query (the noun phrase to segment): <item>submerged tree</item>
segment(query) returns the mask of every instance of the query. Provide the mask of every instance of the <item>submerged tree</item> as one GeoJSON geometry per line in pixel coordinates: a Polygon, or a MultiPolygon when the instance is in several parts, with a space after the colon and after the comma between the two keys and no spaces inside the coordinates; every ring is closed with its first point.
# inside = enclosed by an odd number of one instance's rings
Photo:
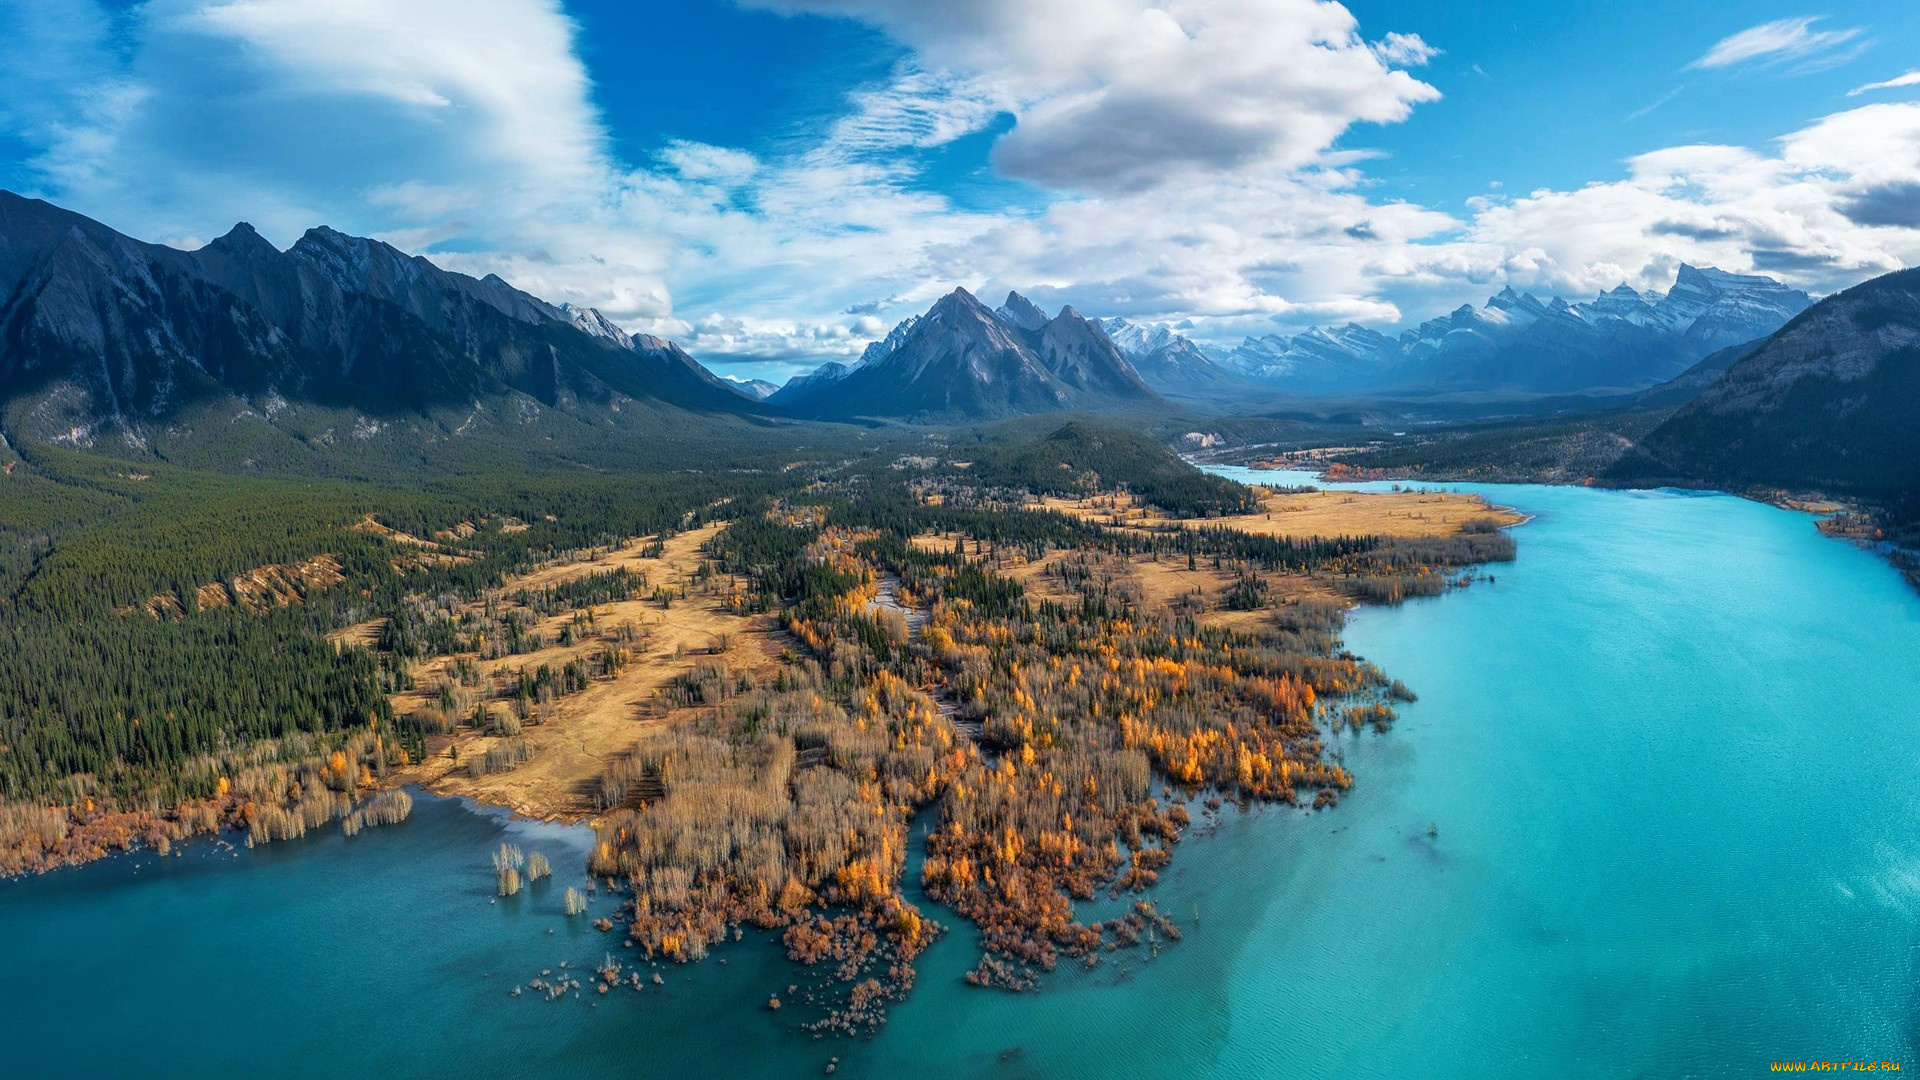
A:
{"type": "Polygon", "coordinates": [[[499,896],[511,896],[518,892],[522,883],[520,870],[525,866],[525,859],[520,847],[503,842],[493,856],[492,862],[497,876],[499,896]]]}

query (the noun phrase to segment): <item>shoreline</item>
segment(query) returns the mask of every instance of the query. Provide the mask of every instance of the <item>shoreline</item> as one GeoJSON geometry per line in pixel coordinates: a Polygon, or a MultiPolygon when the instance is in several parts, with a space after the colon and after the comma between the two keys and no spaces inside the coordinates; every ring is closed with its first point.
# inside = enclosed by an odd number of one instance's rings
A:
{"type": "MultiPolygon", "coordinates": [[[[1203,471],[1209,464],[1257,471],[1296,471],[1313,473],[1323,483],[1397,482],[1402,483],[1469,484],[1478,486],[1527,485],[1568,488],[1583,487],[1623,491],[1670,491],[1725,495],[1808,516],[1825,537],[1849,542],[1880,557],[1901,574],[1916,591],[1920,591],[1920,548],[1910,548],[1880,536],[1860,535],[1859,529],[1881,530],[1871,505],[1815,492],[1794,492],[1783,489],[1755,488],[1743,491],[1692,483],[1671,483],[1649,486],[1595,481],[1591,476],[1582,483],[1536,475],[1523,479],[1491,479],[1446,473],[1419,473],[1390,469],[1354,469],[1354,478],[1328,477],[1326,468],[1306,460],[1276,466],[1263,463],[1236,464],[1217,460],[1200,461],[1195,454],[1182,458],[1203,471]],[[1858,518],[1860,523],[1852,528],[1829,528],[1827,523],[1837,518],[1858,518]]],[[[1290,455],[1281,455],[1265,461],[1279,461],[1290,455]]],[[[1532,519],[1530,514],[1512,527],[1532,519]]]]}

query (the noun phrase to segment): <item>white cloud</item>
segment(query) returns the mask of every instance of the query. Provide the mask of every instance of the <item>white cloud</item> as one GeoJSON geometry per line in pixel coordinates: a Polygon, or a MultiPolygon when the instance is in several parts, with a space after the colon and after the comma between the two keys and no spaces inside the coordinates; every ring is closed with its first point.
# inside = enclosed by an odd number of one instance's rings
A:
{"type": "Polygon", "coordinates": [[[1859,96],[1869,92],[1920,85],[1920,70],[1913,70],[1891,79],[1866,84],[1848,91],[1848,96],[1859,96]]]}
{"type": "Polygon", "coordinates": [[[1622,280],[1643,287],[1665,287],[1680,261],[1772,274],[1816,291],[1830,291],[1920,260],[1920,207],[1900,213],[1899,200],[1920,193],[1920,104],[1885,104],[1836,113],[1776,141],[1776,153],[1716,144],[1675,147],[1639,155],[1628,162],[1628,178],[1569,191],[1537,191],[1509,202],[1489,204],[1476,215],[1465,239],[1504,252],[1536,250],[1528,269],[1507,271],[1516,282],[1577,293],[1608,287],[1622,280]]]}
{"type": "Polygon", "coordinates": [[[911,62],[900,66],[890,81],[882,86],[855,91],[851,96],[852,111],[833,126],[827,145],[841,153],[872,153],[909,148],[922,149],[941,146],[984,128],[1008,106],[989,88],[949,72],[926,72],[911,62]]]}
{"type": "Polygon", "coordinates": [[[1390,31],[1382,39],[1371,46],[1375,53],[1384,63],[1407,66],[1424,66],[1443,51],[1428,44],[1417,35],[1390,31]]]}
{"type": "Polygon", "coordinates": [[[975,92],[1017,116],[1016,126],[995,145],[994,162],[1003,173],[1056,188],[1080,191],[1122,191],[1182,182],[1189,176],[1248,166],[1291,168],[1309,165],[1354,124],[1400,122],[1416,104],[1438,98],[1437,90],[1390,65],[1423,63],[1436,52],[1415,35],[1395,33],[1369,46],[1348,9],[1326,0],[1061,0],[1040,3],[1004,0],[936,4],[915,0],[747,0],[780,11],[843,15],[874,24],[914,49],[929,68],[958,73],[975,92]]]}
{"type": "Polygon", "coordinates": [[[1812,25],[1821,19],[1817,16],[1802,16],[1777,20],[1755,26],[1720,40],[1688,67],[1699,69],[1726,68],[1758,60],[1774,64],[1830,51],[1857,38],[1860,29],[1816,30],[1812,25]]]}

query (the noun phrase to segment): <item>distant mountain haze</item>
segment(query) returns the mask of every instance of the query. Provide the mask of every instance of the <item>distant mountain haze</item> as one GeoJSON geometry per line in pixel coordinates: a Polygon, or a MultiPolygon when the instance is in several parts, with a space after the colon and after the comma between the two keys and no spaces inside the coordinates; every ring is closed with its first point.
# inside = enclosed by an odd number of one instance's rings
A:
{"type": "MultiPolygon", "coordinates": [[[[1354,324],[1248,338],[1232,350],[1203,345],[1168,327],[1139,325],[1115,316],[1094,320],[1145,384],[1160,396],[1223,404],[1261,395],[1439,394],[1468,391],[1511,395],[1622,394],[1654,388],[1722,349],[1766,337],[1812,303],[1811,297],[1770,278],[1682,265],[1669,292],[1639,292],[1624,284],[1582,304],[1505,289],[1478,308],[1467,305],[1394,336],[1354,324]]],[[[913,316],[897,325],[885,339],[870,344],[857,364],[830,363],[789,383],[775,400],[807,410],[807,398],[896,352],[926,316],[913,316]]],[[[1017,291],[989,314],[1011,333],[1040,333],[1054,318],[1017,291]]],[[[951,396],[953,413],[973,415],[965,395],[951,386],[929,395],[899,399],[917,409],[951,396]]],[[[986,414],[1033,411],[1035,400],[1015,394],[986,414]]],[[[864,404],[884,415],[908,415],[877,400],[864,404]]]]}
{"type": "Polygon", "coordinates": [[[1355,324],[1334,328],[1314,328],[1297,335],[1250,337],[1236,348],[1214,354],[1220,365],[1247,378],[1304,392],[1349,392],[1359,390],[1501,390],[1541,393],[1639,389],[1670,379],[1718,349],[1765,337],[1812,304],[1812,298],[1773,279],[1682,265],[1669,292],[1640,292],[1624,284],[1581,304],[1505,289],[1478,308],[1467,305],[1393,337],[1355,324]]]}
{"type": "Polygon", "coordinates": [[[1259,393],[1262,387],[1215,362],[1201,346],[1165,327],[1146,328],[1116,317],[1098,320],[1100,325],[1151,387],[1166,396],[1208,399],[1230,394],[1259,393]]]}

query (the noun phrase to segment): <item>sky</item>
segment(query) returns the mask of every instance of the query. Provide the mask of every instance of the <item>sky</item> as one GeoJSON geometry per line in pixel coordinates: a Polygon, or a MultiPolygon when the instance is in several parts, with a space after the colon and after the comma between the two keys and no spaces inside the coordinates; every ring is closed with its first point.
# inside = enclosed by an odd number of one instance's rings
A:
{"type": "Polygon", "coordinates": [[[958,285],[994,302],[1015,288],[1045,305],[1166,325],[1213,344],[1349,321],[1390,331],[1512,287],[1577,299],[1622,283],[1664,290],[1682,262],[1771,275],[1820,295],[1920,260],[1920,6],[1904,0],[1730,3],[1366,0],[357,0],[0,0],[0,186],[59,203],[140,238],[193,248],[246,219],[282,248],[316,224],[380,238],[457,271],[498,274],[543,298],[597,307],[626,328],[671,336],[721,373],[777,379],[842,358],[958,285]]]}

